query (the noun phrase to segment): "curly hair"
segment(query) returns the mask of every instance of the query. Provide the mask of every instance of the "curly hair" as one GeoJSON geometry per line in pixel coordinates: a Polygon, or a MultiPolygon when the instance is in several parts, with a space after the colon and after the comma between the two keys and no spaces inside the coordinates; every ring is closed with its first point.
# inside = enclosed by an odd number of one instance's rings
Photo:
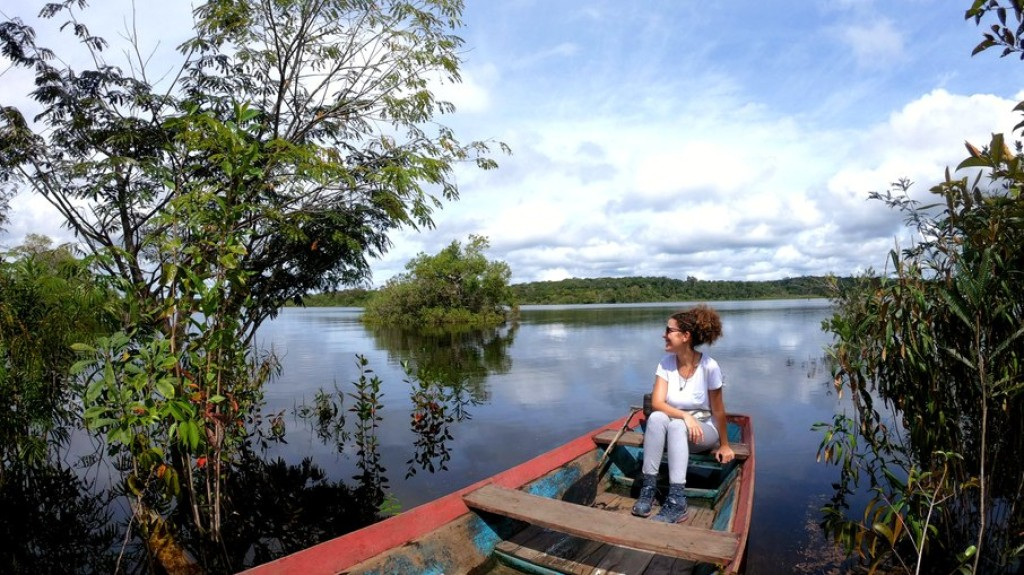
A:
{"type": "Polygon", "coordinates": [[[676,320],[681,330],[691,332],[693,348],[704,344],[713,344],[723,334],[721,319],[718,312],[703,303],[692,308],[675,313],[670,317],[676,320]]]}

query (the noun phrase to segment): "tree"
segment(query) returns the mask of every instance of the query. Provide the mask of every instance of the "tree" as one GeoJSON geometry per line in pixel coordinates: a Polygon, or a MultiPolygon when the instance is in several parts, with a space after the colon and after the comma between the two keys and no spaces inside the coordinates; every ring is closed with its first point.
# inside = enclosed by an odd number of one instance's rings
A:
{"type": "Polygon", "coordinates": [[[413,325],[458,325],[491,326],[503,323],[509,313],[518,308],[508,281],[512,275],[509,267],[504,261],[488,261],[483,252],[490,244],[485,237],[471,234],[465,248],[457,240],[433,256],[422,253],[406,264],[406,272],[391,279],[367,304],[363,317],[367,323],[404,326],[413,325]]]}
{"type": "Polygon", "coordinates": [[[75,382],[68,375],[75,357],[71,344],[116,330],[117,297],[93,276],[86,261],[75,258],[66,245],[50,249],[50,238],[30,234],[26,244],[14,249],[0,260],[0,411],[0,485],[4,482],[5,468],[15,462],[35,466],[46,463],[51,454],[49,446],[67,437],[68,428],[77,425],[77,416],[70,408],[72,398],[76,396],[75,382]]]}
{"type": "MultiPolygon", "coordinates": [[[[857,288],[836,293],[837,312],[824,326],[837,337],[830,352],[837,366],[836,387],[852,399],[853,417],[841,413],[826,429],[820,455],[841,468],[835,499],[826,510],[825,527],[847,547],[877,565],[899,566],[908,572],[1006,572],[1019,562],[1024,546],[1024,514],[1017,503],[1024,488],[1024,299],[1024,197],[1024,162],[1019,141],[1012,152],[1002,134],[995,134],[983,150],[967,143],[969,155],[957,168],[972,175],[956,178],[947,171],[944,181],[931,188],[937,203],[924,206],[906,197],[910,182],[900,181],[887,193],[873,195],[903,213],[918,239],[910,247],[889,252],[893,270],[885,277],[865,277],[857,288]],[[864,480],[871,488],[862,520],[847,518],[848,498],[864,480]]],[[[976,1],[966,15],[976,19],[994,11],[999,21],[974,52],[1002,44],[1005,55],[1022,49],[1016,32],[1024,22],[1022,1],[1014,0],[1011,13],[994,1],[976,1]],[[1006,27],[1009,14],[1017,23],[1006,27]]]]}
{"type": "Polygon", "coordinates": [[[194,12],[194,36],[180,46],[181,66],[162,83],[151,80],[139,41],[128,30],[130,60],[121,68],[106,60],[107,41],[91,34],[79,10],[86,2],[71,0],[44,6],[43,17],[61,17],[94,63],[89,69],[74,70],[36,41],[35,31],[16,18],[0,23],[0,49],[6,58],[36,74],[32,96],[43,108],[33,123],[16,106],[0,105],[0,184],[39,193],[59,211],[101,273],[115,280],[126,301],[122,332],[78,348],[85,357],[76,368],[90,383],[85,398],[87,423],[130,455],[127,484],[140,506],[155,497],[190,510],[195,525],[220,540],[222,476],[255,417],[263,384],[275,368],[273,359],[250,348],[258,326],[288,301],[300,301],[305,293],[363,281],[369,274],[368,260],[390,248],[389,233],[401,226],[430,227],[432,211],[458,195],[451,173],[456,163],[474,160],[481,169],[495,167],[484,142],[460,143],[450,129],[433,121],[454,107],[433,97],[432,84],[459,81],[461,0],[386,0],[379,2],[308,0],[210,1],[194,12]]]}
{"type": "Polygon", "coordinates": [[[211,2],[196,10],[196,36],[180,47],[183,59],[176,84],[158,87],[149,82],[144,59],[132,63],[135,75],[127,75],[104,59],[105,40],[92,36],[72,8],[77,2],[47,5],[43,16],[68,15],[70,27],[96,62],[95,69],[79,71],[55,67],[52,52],[35,44],[34,31],[16,19],[0,24],[0,47],[13,64],[35,70],[38,87],[31,94],[44,108],[35,131],[18,109],[4,105],[0,121],[0,178],[41,194],[58,209],[89,251],[108,254],[105,271],[130,280],[142,300],[161,299],[174,281],[174,269],[208,267],[213,245],[193,254],[164,243],[199,244],[230,234],[239,237],[240,269],[248,275],[247,287],[224,297],[241,315],[246,334],[287,300],[368,277],[368,259],[389,248],[388,232],[399,226],[432,226],[431,214],[441,200],[458,198],[451,172],[454,163],[473,158],[483,169],[495,166],[481,141],[462,146],[445,126],[430,135],[424,126],[436,115],[453,111],[452,105],[435,99],[428,87],[433,80],[458,81],[460,39],[450,32],[460,25],[461,0],[428,0],[355,3],[339,0],[290,0],[282,2],[211,2]],[[74,204],[82,199],[92,203],[93,210],[82,210],[74,204]],[[195,225],[198,217],[221,218],[195,225]]]}

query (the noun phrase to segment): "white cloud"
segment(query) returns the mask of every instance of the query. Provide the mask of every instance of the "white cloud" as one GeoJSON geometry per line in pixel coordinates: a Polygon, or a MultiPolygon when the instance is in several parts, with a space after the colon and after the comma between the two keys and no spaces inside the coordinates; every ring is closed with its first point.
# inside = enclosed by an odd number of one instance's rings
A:
{"type": "Polygon", "coordinates": [[[839,197],[849,199],[862,195],[863,190],[882,190],[901,177],[918,183],[912,191],[912,196],[921,199],[928,197],[927,188],[940,180],[946,168],[954,169],[967,155],[963,142],[969,141],[979,146],[987,144],[993,132],[1009,134],[1017,120],[1012,110],[1017,100],[985,94],[957,95],[938,88],[894,111],[885,123],[865,129],[860,142],[854,152],[859,160],[836,172],[827,185],[839,197]]]}
{"type": "MultiPolygon", "coordinates": [[[[436,230],[394,233],[394,250],[374,264],[375,284],[382,284],[420,251],[432,253],[475,232],[491,238],[489,256],[509,262],[515,282],[583,277],[655,275],[709,279],[770,279],[804,274],[847,274],[884,266],[886,253],[904,232],[901,216],[867,197],[903,176],[918,183],[912,192],[921,196],[965,155],[963,140],[986,145],[992,132],[1008,132],[1020,117],[1011,110],[1024,95],[1011,62],[992,55],[968,56],[982,30],[964,24],[961,11],[936,2],[851,2],[814,10],[795,0],[749,7],[748,20],[736,21],[735,11],[716,4],[698,12],[683,3],[655,0],[640,14],[624,10],[618,3],[598,0],[586,4],[526,2],[476,3],[467,9],[464,83],[438,87],[438,96],[456,103],[457,114],[443,118],[463,140],[494,139],[509,143],[514,155],[498,158],[500,170],[481,172],[467,165],[455,170],[462,198],[435,214],[436,230]]],[[[12,234],[43,221],[30,202],[18,203],[12,234]]],[[[22,97],[4,85],[3,103],[22,97]]]]}
{"type": "Polygon", "coordinates": [[[852,51],[858,66],[870,68],[889,67],[905,58],[903,37],[893,23],[887,19],[873,21],[867,25],[849,25],[840,29],[840,38],[852,51]]]}
{"type": "Polygon", "coordinates": [[[488,87],[495,81],[497,72],[492,65],[470,70],[462,70],[461,75],[461,82],[457,83],[446,82],[437,84],[432,90],[438,99],[452,103],[459,114],[481,114],[487,112],[491,106],[491,98],[488,87]]]}

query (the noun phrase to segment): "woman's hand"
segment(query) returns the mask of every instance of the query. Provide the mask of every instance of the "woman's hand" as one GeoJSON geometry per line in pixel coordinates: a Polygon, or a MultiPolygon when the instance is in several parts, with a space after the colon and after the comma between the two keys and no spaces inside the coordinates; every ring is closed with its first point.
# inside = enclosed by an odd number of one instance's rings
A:
{"type": "Polygon", "coordinates": [[[735,458],[735,454],[733,450],[730,445],[722,446],[715,450],[715,456],[717,460],[721,463],[727,463],[731,461],[735,458]]]}
{"type": "Polygon", "coordinates": [[[700,443],[703,441],[704,433],[703,428],[699,422],[691,414],[685,413],[684,420],[688,430],[688,438],[691,443],[700,443]]]}

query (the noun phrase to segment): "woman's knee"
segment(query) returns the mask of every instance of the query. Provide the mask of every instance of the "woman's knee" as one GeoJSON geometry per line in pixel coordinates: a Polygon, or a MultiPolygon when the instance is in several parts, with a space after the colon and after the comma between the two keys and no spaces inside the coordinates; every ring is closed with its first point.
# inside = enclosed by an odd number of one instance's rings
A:
{"type": "Polygon", "coordinates": [[[670,420],[669,416],[663,412],[659,411],[653,411],[648,418],[648,425],[653,425],[661,427],[665,427],[669,424],[670,420]]]}
{"type": "Polygon", "coordinates": [[[720,442],[720,437],[716,428],[712,425],[702,421],[701,426],[703,430],[702,440],[699,445],[701,448],[710,449],[717,447],[720,442]]]}

